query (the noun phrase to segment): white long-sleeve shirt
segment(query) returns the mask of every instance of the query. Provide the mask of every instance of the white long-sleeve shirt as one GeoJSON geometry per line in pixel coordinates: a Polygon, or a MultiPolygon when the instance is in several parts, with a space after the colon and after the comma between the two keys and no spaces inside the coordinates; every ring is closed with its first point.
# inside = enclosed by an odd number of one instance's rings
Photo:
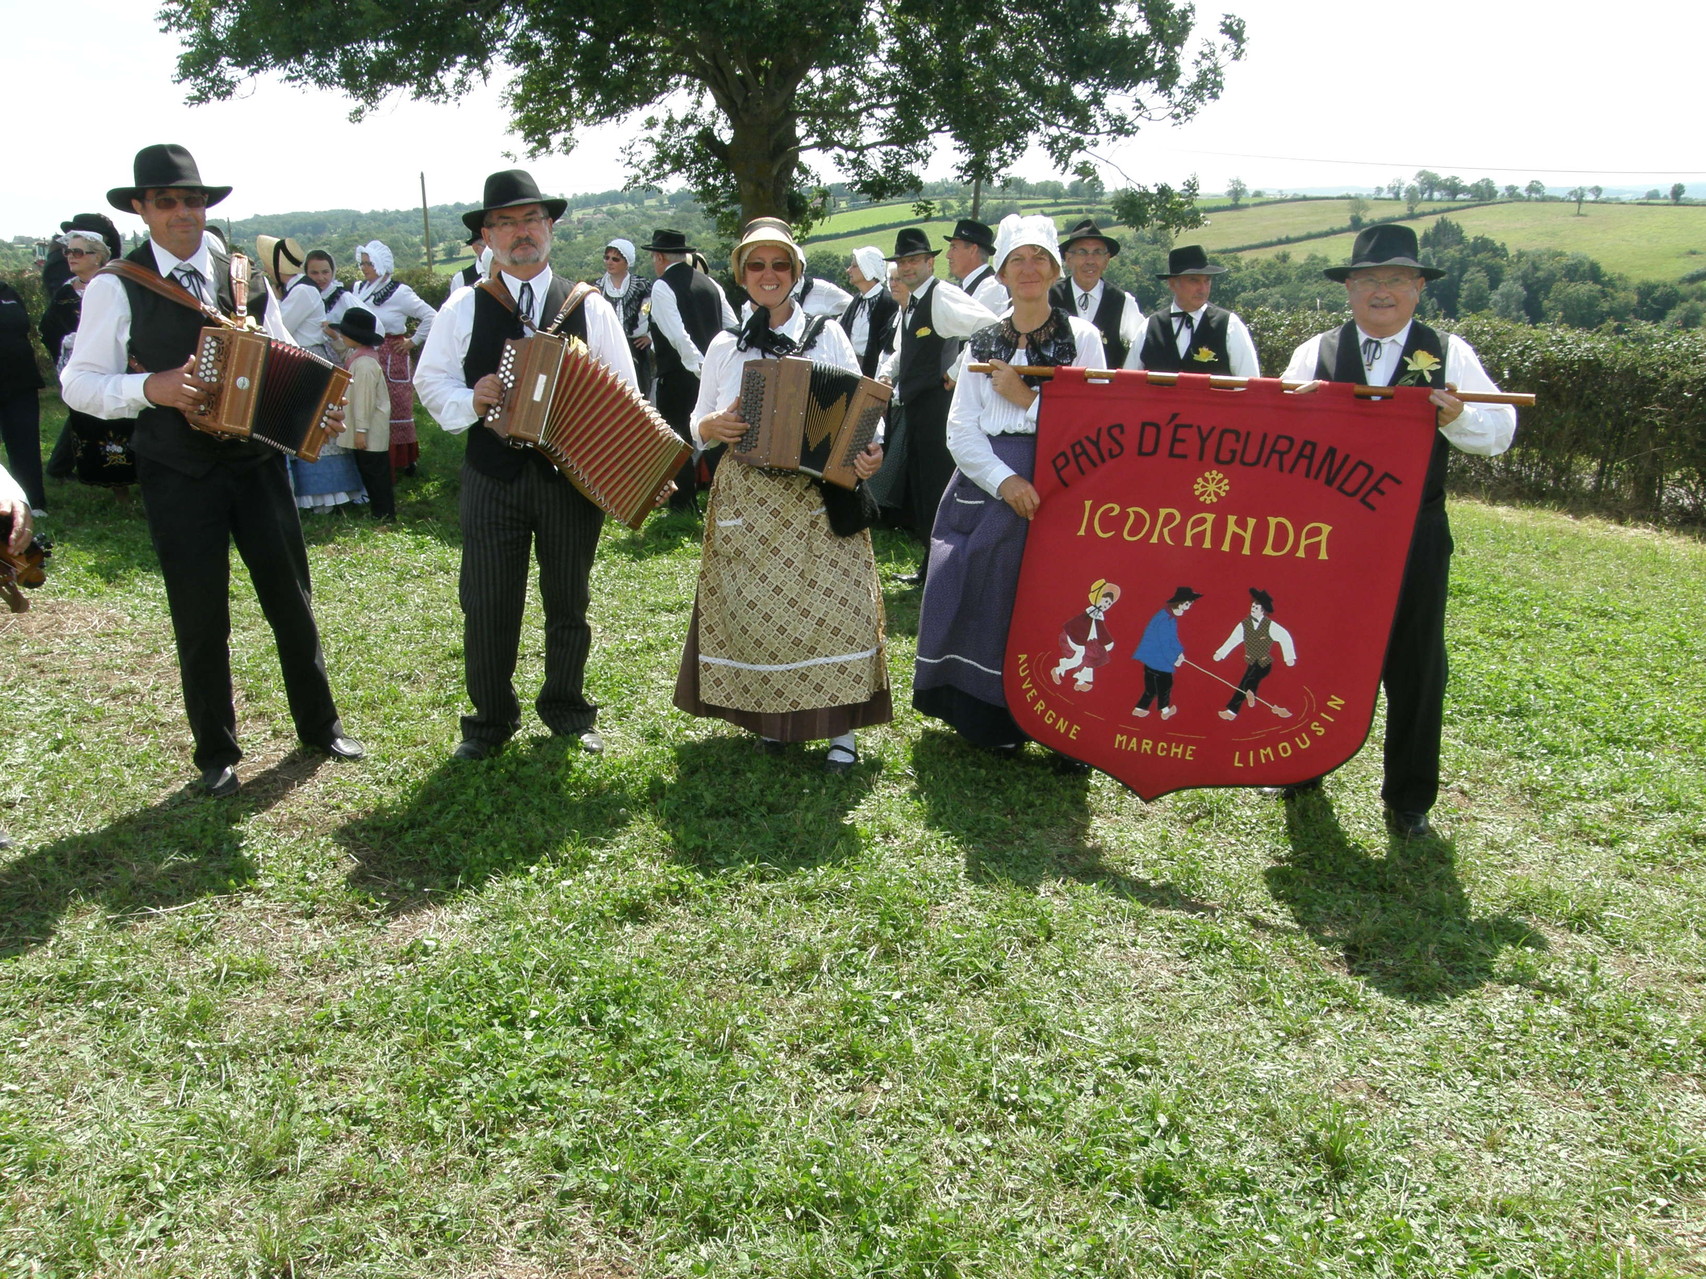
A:
{"type": "MultiPolygon", "coordinates": [[[[441,309],[417,365],[413,381],[416,392],[436,422],[447,432],[461,433],[481,420],[473,405],[473,390],[467,385],[464,366],[472,333],[476,296],[476,289],[465,286],[454,291],[441,309]]],[[[609,367],[621,380],[638,390],[631,348],[615,310],[595,290],[581,304],[586,320],[587,344],[591,355],[609,367]]],[[[533,322],[538,325],[556,318],[542,314],[554,275],[549,267],[529,281],[533,292],[533,322]]],[[[519,297],[522,281],[501,271],[497,276],[509,289],[512,297],[519,297]]]]}
{"type": "MultiPolygon", "coordinates": [[[[1269,617],[1267,620],[1269,637],[1280,649],[1285,664],[1294,665],[1297,658],[1293,638],[1287,630],[1269,617]]],[[[1213,659],[1220,662],[1234,650],[1244,644],[1244,627],[1242,618],[1225,642],[1214,652],[1213,659]]]]}
{"type": "Polygon", "coordinates": [[[935,333],[947,339],[963,340],[998,320],[999,316],[955,285],[931,276],[911,297],[898,316],[888,352],[879,369],[879,375],[892,382],[898,380],[899,351],[904,330],[917,307],[934,292],[935,298],[931,305],[931,322],[935,333]]]}
{"type": "MultiPolygon", "coordinates": [[[[1070,291],[1068,311],[1082,318],[1093,321],[1100,308],[1105,290],[1109,287],[1104,280],[1098,280],[1093,288],[1088,291],[1088,304],[1082,301],[1086,293],[1072,277],[1068,276],[1065,282],[1070,291]]],[[[1141,344],[1146,320],[1139,304],[1131,294],[1116,290],[1126,301],[1120,317],[1119,340],[1130,348],[1141,344]]]]}
{"type": "Polygon", "coordinates": [[[304,277],[297,277],[286,289],[279,302],[281,320],[295,344],[306,349],[324,347],[327,341],[321,327],[327,317],[319,291],[304,277]]]}
{"type": "Polygon", "coordinates": [[[383,304],[375,304],[372,298],[392,281],[392,277],[386,274],[372,282],[358,281],[354,286],[351,304],[367,309],[375,315],[378,329],[387,336],[405,333],[407,318],[415,318],[419,326],[411,339],[413,346],[422,347],[428,339],[436,313],[412,288],[400,282],[383,304]]]}
{"type": "MultiPolygon", "coordinates": [[[[1021,409],[995,391],[990,374],[966,371],[963,360],[948,417],[947,445],[960,472],[994,497],[999,495],[1000,484],[1016,473],[998,459],[988,437],[1003,434],[1035,434],[1042,395],[1038,395],[1028,409],[1021,409]]],[[[1077,348],[1073,367],[1103,368],[1104,352],[1100,333],[1090,321],[1068,317],[1077,348]]],[[[1010,363],[1021,365],[1028,363],[1026,347],[1019,347],[1010,363]]]]}
{"type": "MultiPolygon", "coordinates": [[[[1227,354],[1231,364],[1231,376],[1253,378],[1260,376],[1259,359],[1253,340],[1246,325],[1238,315],[1228,312],[1227,337],[1227,354]]],[[[1209,304],[1205,304],[1192,312],[1182,312],[1174,306],[1162,314],[1173,333],[1176,348],[1181,358],[1188,352],[1209,304]],[[1191,315],[1191,326],[1181,326],[1175,318],[1180,314],[1191,315]]],[[[1144,338],[1141,336],[1129,346],[1124,368],[1142,371],[1141,352],[1144,338]]]]}
{"type": "MultiPolygon", "coordinates": [[[[77,340],[61,377],[62,397],[67,407],[106,420],[132,418],[151,406],[142,391],[150,373],[130,373],[128,363],[132,316],[128,293],[118,276],[97,274],[85,288],[77,340]]],[[[181,263],[193,266],[210,285],[213,279],[211,254],[205,239],[192,257],[181,260],[154,242],[149,244],[162,275],[169,276],[181,263]]],[[[269,304],[262,328],[270,337],[287,342],[293,341],[279,318],[280,306],[269,304]]]]}
{"type": "MultiPolygon", "coordinates": [[[[755,348],[742,351],[737,348],[738,335],[725,332],[714,336],[706,351],[698,396],[691,419],[691,429],[695,443],[703,447],[705,443],[700,433],[700,424],[704,419],[721,413],[738,400],[745,362],[766,357],[755,348]]],[[[859,366],[850,341],[838,324],[831,322],[824,325],[816,342],[803,358],[833,364],[857,374],[859,366]]],[[[797,304],[787,321],[774,330],[798,342],[802,338],[808,318],[797,304]]]]}
{"type": "MultiPolygon", "coordinates": [[[[1465,404],[1457,420],[1438,428],[1452,446],[1468,454],[1496,456],[1509,449],[1516,427],[1516,411],[1511,405],[1465,404]]],[[[1441,334],[1447,339],[1445,381],[1463,391],[1494,392],[1500,390],[1484,369],[1473,347],[1458,336],[1441,334]]],[[[1409,333],[1409,324],[1396,335],[1383,339],[1381,355],[1372,367],[1365,364],[1369,385],[1389,385],[1409,333]]],[[[1315,380],[1320,342],[1325,334],[1317,334],[1295,349],[1282,380],[1299,382],[1315,380]]],[[[1358,344],[1371,336],[1356,328],[1358,344]]]]}
{"type": "MultiPolygon", "coordinates": [[[[685,371],[700,377],[705,352],[695,345],[687,331],[680,315],[675,293],[661,276],[654,283],[650,297],[651,325],[659,337],[669,342],[679,356],[685,371]]],[[[724,329],[735,328],[738,322],[736,315],[719,285],[717,292],[721,306],[721,324],[724,329]]]]}

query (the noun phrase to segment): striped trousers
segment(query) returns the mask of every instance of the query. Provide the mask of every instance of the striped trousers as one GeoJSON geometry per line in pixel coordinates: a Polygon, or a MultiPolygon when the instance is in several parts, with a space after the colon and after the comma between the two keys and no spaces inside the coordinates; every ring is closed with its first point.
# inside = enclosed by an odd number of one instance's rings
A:
{"type": "Polygon", "coordinates": [[[462,737],[499,745],[520,729],[520,709],[513,682],[526,597],[531,550],[537,556],[545,624],[545,680],[534,705],[540,719],[554,734],[577,734],[594,726],[598,707],[585,698],[582,684],[592,636],[587,619],[590,574],[603,518],[602,512],[542,459],[530,458],[514,480],[497,480],[465,464],[461,473],[460,518],[463,540],[458,596],[464,617],[465,680],[474,714],[462,716],[462,737]]]}

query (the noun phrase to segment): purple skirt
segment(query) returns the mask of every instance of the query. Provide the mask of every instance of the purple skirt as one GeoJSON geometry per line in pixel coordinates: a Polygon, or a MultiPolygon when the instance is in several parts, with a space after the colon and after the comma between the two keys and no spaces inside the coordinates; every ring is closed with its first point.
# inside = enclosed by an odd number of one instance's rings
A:
{"type": "MultiPolygon", "coordinates": [[[[1007,709],[1001,676],[1009,627],[1029,524],[1000,499],[990,495],[956,470],[940,502],[932,532],[927,580],[920,613],[913,704],[921,713],[944,720],[974,744],[987,747],[1009,746],[1027,740],[1007,709]]],[[[1004,464],[1029,481],[1034,471],[1036,436],[1007,434],[989,437],[996,455],[1004,464]]]]}

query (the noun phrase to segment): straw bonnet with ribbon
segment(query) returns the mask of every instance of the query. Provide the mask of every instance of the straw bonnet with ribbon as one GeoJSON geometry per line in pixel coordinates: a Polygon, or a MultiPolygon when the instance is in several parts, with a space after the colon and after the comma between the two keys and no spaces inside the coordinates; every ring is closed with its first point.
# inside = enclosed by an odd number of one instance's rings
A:
{"type": "Polygon", "coordinates": [[[731,253],[731,268],[737,281],[742,277],[746,258],[752,248],[761,245],[772,245],[786,248],[793,262],[796,280],[805,273],[805,260],[788,224],[782,220],[770,217],[752,219],[743,229],[742,237],[731,253]]]}
{"type": "Polygon", "coordinates": [[[277,237],[263,234],[256,237],[257,258],[275,287],[282,288],[286,280],[303,273],[306,253],[293,237],[277,237]]]}

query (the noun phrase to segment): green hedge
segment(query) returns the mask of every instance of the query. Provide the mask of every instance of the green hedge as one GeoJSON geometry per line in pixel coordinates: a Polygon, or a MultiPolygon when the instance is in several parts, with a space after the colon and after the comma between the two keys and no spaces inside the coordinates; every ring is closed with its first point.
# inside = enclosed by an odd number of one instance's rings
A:
{"type": "MultiPolygon", "coordinates": [[[[1508,390],[1535,393],[1537,405],[1520,411],[1514,446],[1499,458],[1455,455],[1451,482],[1457,491],[1546,503],[1623,520],[1682,525],[1706,525],[1706,335],[1654,325],[1636,325],[1617,335],[1553,325],[1530,326],[1480,314],[1440,326],[1459,333],[1475,347],[1493,380],[1508,390]]],[[[1302,340],[1346,318],[1344,313],[1252,309],[1242,314],[1256,339],[1263,369],[1278,375],[1302,340]]]]}

